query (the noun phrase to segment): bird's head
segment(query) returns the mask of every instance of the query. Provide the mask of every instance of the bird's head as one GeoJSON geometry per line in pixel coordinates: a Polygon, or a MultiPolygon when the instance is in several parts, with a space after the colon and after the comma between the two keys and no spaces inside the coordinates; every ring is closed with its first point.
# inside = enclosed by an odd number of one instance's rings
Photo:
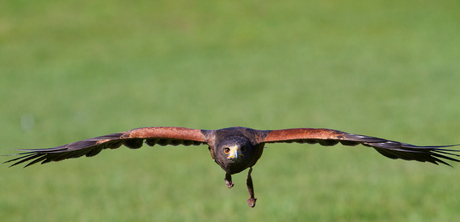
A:
{"type": "Polygon", "coordinates": [[[244,145],[237,144],[234,144],[226,146],[223,149],[225,155],[227,155],[227,159],[231,161],[232,162],[240,162],[242,161],[245,154],[244,154],[246,150],[246,146],[244,145]]]}
{"type": "Polygon", "coordinates": [[[215,152],[215,159],[216,163],[220,165],[227,173],[234,174],[240,172],[254,164],[254,158],[258,155],[254,155],[255,150],[255,146],[251,144],[248,138],[241,136],[236,136],[234,137],[229,137],[217,144],[215,152]]]}

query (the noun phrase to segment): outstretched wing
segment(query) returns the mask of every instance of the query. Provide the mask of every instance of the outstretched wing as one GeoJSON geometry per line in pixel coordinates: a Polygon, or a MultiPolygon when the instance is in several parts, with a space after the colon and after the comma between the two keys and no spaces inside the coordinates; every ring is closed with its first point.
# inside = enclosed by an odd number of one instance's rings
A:
{"type": "Polygon", "coordinates": [[[327,129],[303,128],[299,128],[297,129],[290,129],[266,131],[264,132],[266,136],[259,139],[259,142],[270,143],[274,143],[281,142],[290,143],[294,142],[299,143],[319,144],[325,146],[332,146],[340,143],[344,145],[351,146],[361,144],[365,146],[372,147],[381,154],[389,158],[394,159],[414,160],[422,162],[428,162],[436,164],[441,163],[451,166],[442,159],[459,162],[460,161],[457,159],[450,156],[459,157],[459,155],[454,152],[459,152],[460,150],[446,149],[448,147],[456,146],[458,145],[436,146],[419,146],[373,137],[361,135],[351,134],[335,130],[327,129]]]}
{"type": "Polygon", "coordinates": [[[30,161],[25,167],[29,166],[38,162],[45,163],[53,161],[58,161],[71,158],[77,158],[83,156],[91,157],[96,155],[104,149],[114,149],[119,148],[122,144],[132,149],[140,148],[143,144],[144,140],[147,145],[152,146],[156,144],[163,145],[200,145],[207,142],[207,138],[203,132],[203,130],[177,127],[146,127],[144,128],[138,128],[125,132],[112,134],[93,138],[71,143],[53,148],[41,149],[17,149],[26,152],[12,155],[22,155],[19,157],[5,162],[3,163],[14,162],[11,166],[30,161]]]}

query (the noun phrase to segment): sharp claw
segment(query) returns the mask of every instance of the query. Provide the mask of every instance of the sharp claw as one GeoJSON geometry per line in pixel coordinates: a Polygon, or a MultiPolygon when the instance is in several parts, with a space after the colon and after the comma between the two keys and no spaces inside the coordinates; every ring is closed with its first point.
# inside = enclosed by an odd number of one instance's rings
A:
{"type": "Polygon", "coordinates": [[[256,203],[257,198],[252,198],[254,197],[250,198],[247,200],[248,205],[252,208],[254,208],[256,203]]]}
{"type": "Polygon", "coordinates": [[[233,187],[234,185],[235,184],[231,181],[227,181],[226,179],[226,185],[229,189],[233,187]]]}

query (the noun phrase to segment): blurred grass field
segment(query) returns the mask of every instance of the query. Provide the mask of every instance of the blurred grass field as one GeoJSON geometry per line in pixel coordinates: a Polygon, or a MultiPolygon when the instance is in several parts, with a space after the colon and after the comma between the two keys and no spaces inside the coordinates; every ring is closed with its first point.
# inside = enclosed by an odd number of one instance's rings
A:
{"type": "MultiPolygon", "coordinates": [[[[418,145],[460,144],[460,13],[460,3],[455,0],[441,1],[275,1],[71,1],[6,1],[0,3],[0,154],[16,153],[11,148],[37,148],[52,147],[84,139],[145,126],[178,126],[207,129],[241,126],[263,129],[306,127],[332,128],[352,133],[376,136],[418,145]]],[[[212,160],[206,147],[144,147],[138,150],[121,149],[105,151],[95,157],[33,166],[25,169],[4,164],[0,166],[0,217],[6,221],[308,221],[458,221],[460,217],[460,165],[452,162],[453,168],[423,163],[391,160],[366,147],[321,146],[271,143],[253,171],[257,205],[253,210],[247,206],[246,171],[234,177],[235,187],[229,190],[224,183],[224,172],[212,160]]]]}

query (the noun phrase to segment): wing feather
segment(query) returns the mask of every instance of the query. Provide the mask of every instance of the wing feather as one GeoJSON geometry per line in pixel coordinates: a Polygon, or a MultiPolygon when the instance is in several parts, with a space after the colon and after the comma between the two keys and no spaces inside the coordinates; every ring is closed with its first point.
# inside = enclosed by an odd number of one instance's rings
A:
{"type": "Polygon", "coordinates": [[[263,135],[266,137],[260,137],[259,142],[264,143],[287,143],[294,142],[301,143],[305,142],[311,144],[319,143],[320,145],[327,146],[335,145],[338,143],[348,146],[352,146],[360,144],[373,148],[386,157],[393,159],[414,160],[422,162],[428,162],[436,164],[442,164],[451,165],[442,160],[447,160],[456,162],[460,162],[460,160],[454,157],[460,157],[456,152],[460,152],[460,150],[450,149],[444,149],[448,147],[458,146],[459,145],[436,146],[418,146],[380,138],[354,134],[351,134],[336,130],[328,129],[304,128],[298,128],[296,129],[291,129],[264,131],[263,135]]]}
{"type": "Polygon", "coordinates": [[[140,148],[145,140],[147,145],[152,146],[158,144],[163,146],[168,145],[200,145],[206,143],[208,139],[203,132],[203,130],[178,127],[145,127],[134,129],[129,131],[92,138],[52,148],[38,149],[16,149],[25,152],[11,155],[20,155],[22,156],[3,162],[6,163],[12,163],[13,166],[30,161],[25,167],[32,165],[39,162],[46,163],[53,161],[58,161],[71,158],[77,158],[83,156],[91,157],[96,155],[104,149],[114,149],[119,148],[122,144],[132,149],[140,148]]]}

